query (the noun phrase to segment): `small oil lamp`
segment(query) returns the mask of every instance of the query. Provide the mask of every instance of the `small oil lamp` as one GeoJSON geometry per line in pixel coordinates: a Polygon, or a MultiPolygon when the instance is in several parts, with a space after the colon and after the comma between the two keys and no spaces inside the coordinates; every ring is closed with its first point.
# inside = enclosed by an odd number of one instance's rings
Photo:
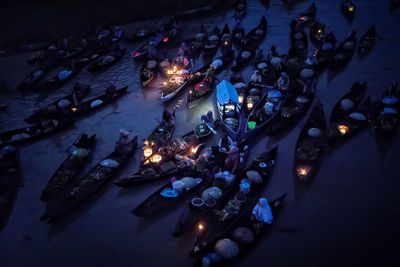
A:
{"type": "Polygon", "coordinates": [[[348,133],[349,129],[346,125],[338,125],[337,127],[339,131],[342,135],[344,135],[348,133]]]}
{"type": "Polygon", "coordinates": [[[157,154],[153,155],[150,159],[151,162],[153,163],[157,163],[161,161],[162,159],[161,155],[157,154]]]}

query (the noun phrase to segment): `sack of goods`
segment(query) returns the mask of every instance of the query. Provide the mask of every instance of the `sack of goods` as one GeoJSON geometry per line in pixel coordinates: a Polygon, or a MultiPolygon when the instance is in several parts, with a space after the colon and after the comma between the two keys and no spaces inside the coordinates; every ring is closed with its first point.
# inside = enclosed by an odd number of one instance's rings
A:
{"type": "Polygon", "coordinates": [[[245,83],[238,83],[234,84],[235,89],[242,89],[247,87],[245,83]]]}
{"type": "Polygon", "coordinates": [[[101,166],[111,168],[117,168],[119,165],[120,164],[116,161],[112,159],[107,159],[103,160],[100,164],[101,166]]]}
{"type": "Polygon", "coordinates": [[[176,181],[172,183],[172,187],[175,192],[179,195],[184,189],[184,183],[181,181],[176,181]]]}
{"type": "Polygon", "coordinates": [[[206,36],[204,33],[197,33],[195,39],[196,37],[196,41],[201,41],[205,40],[206,36]]]}
{"type": "Polygon", "coordinates": [[[351,41],[348,41],[344,43],[343,48],[346,50],[350,50],[354,48],[355,46],[355,42],[351,41]]]}
{"type": "Polygon", "coordinates": [[[221,258],[226,259],[232,259],[238,255],[239,253],[239,248],[237,244],[233,241],[229,239],[222,239],[218,241],[217,242],[214,248],[218,256],[219,255],[221,258]]]}
{"type": "Polygon", "coordinates": [[[67,108],[71,106],[71,102],[70,101],[66,99],[63,99],[59,101],[57,105],[58,107],[58,108],[62,109],[67,108]]]}
{"type": "Polygon", "coordinates": [[[256,29],[255,35],[258,36],[262,36],[264,33],[264,31],[260,29],[258,29],[257,31],[256,29]]]}
{"type": "Polygon", "coordinates": [[[257,65],[257,69],[264,69],[268,67],[267,63],[266,62],[262,62],[257,65]]]}
{"type": "Polygon", "coordinates": [[[321,129],[317,128],[311,128],[307,130],[307,133],[310,137],[315,138],[321,137],[323,135],[323,131],[321,129]]]}
{"type": "Polygon", "coordinates": [[[242,245],[247,245],[253,242],[254,240],[254,235],[252,231],[248,228],[244,227],[239,227],[235,229],[233,233],[233,239],[238,243],[242,245]]]}
{"type": "Polygon", "coordinates": [[[218,59],[214,60],[211,64],[212,67],[213,65],[215,69],[217,69],[223,66],[223,61],[221,59],[218,59]]]}
{"type": "Polygon", "coordinates": [[[157,61],[155,60],[149,60],[146,65],[148,69],[153,69],[157,67],[157,61]]]}
{"type": "Polygon", "coordinates": [[[211,35],[208,39],[208,41],[213,42],[215,42],[219,40],[219,37],[216,35],[211,35]]]}
{"type": "Polygon", "coordinates": [[[103,101],[99,99],[92,101],[90,105],[91,109],[92,108],[102,105],[100,104],[103,104],[103,101]]]}
{"type": "Polygon", "coordinates": [[[215,200],[219,199],[222,195],[222,190],[217,187],[211,187],[206,189],[202,192],[201,197],[203,200],[205,202],[209,200],[215,200]]]}
{"type": "Polygon", "coordinates": [[[75,149],[72,153],[72,158],[82,159],[83,158],[87,157],[89,153],[87,149],[82,148],[79,148],[75,149]]]}
{"type": "Polygon", "coordinates": [[[241,58],[245,60],[249,59],[251,56],[251,52],[247,51],[243,51],[241,54],[241,58]]]}
{"type": "Polygon", "coordinates": [[[313,77],[314,73],[314,71],[310,69],[306,68],[304,69],[300,72],[300,77],[303,79],[309,79],[313,77]]]}
{"type": "Polygon", "coordinates": [[[246,175],[250,181],[251,182],[256,184],[264,182],[263,181],[263,180],[260,174],[256,171],[250,170],[252,171],[248,171],[247,170],[246,175]]]}
{"type": "Polygon", "coordinates": [[[341,100],[340,104],[342,109],[346,112],[350,110],[354,107],[354,102],[350,99],[346,99],[348,98],[341,100]]]}
{"type": "Polygon", "coordinates": [[[195,179],[191,177],[185,177],[181,179],[178,181],[182,182],[184,188],[187,189],[191,189],[197,186],[197,183],[195,179]]]}
{"type": "Polygon", "coordinates": [[[352,113],[348,116],[351,118],[358,121],[366,121],[366,119],[365,115],[359,112],[355,112],[353,113],[352,113]]]}

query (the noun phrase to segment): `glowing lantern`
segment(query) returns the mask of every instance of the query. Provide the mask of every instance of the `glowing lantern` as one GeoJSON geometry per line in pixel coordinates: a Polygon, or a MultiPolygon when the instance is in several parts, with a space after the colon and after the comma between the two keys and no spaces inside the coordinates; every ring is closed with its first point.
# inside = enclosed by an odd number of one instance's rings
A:
{"type": "Polygon", "coordinates": [[[318,34],[321,34],[322,33],[322,29],[318,29],[318,34]]]}
{"type": "Polygon", "coordinates": [[[191,149],[191,153],[195,154],[197,152],[198,148],[199,147],[192,147],[191,149]]]}
{"type": "Polygon", "coordinates": [[[133,55],[136,57],[142,54],[139,52],[137,52],[133,55]]]}
{"type": "Polygon", "coordinates": [[[308,174],[308,170],[304,168],[299,168],[297,171],[299,176],[306,176],[308,174]]]}
{"type": "Polygon", "coordinates": [[[146,147],[148,148],[145,148],[143,154],[146,158],[151,156],[153,152],[151,148],[150,147],[146,147]]]}
{"type": "Polygon", "coordinates": [[[354,6],[351,6],[348,8],[349,12],[353,12],[354,10],[354,6]]]}
{"type": "Polygon", "coordinates": [[[191,89],[189,92],[191,95],[193,93],[191,89]]]}
{"type": "Polygon", "coordinates": [[[340,133],[343,135],[347,134],[349,129],[346,125],[338,125],[337,127],[340,133]]]}
{"type": "Polygon", "coordinates": [[[239,103],[242,104],[243,102],[243,96],[241,95],[239,95],[238,98],[239,103]]]}
{"type": "Polygon", "coordinates": [[[203,231],[205,228],[205,226],[203,224],[199,223],[198,225],[198,229],[199,231],[203,231]]]}
{"type": "Polygon", "coordinates": [[[167,85],[167,83],[165,82],[162,84],[167,85]]]}
{"type": "Polygon", "coordinates": [[[253,103],[252,102],[248,102],[247,105],[248,110],[251,110],[253,107],[253,103]]]}
{"type": "Polygon", "coordinates": [[[224,45],[228,45],[228,42],[226,41],[225,40],[224,45]]]}
{"type": "Polygon", "coordinates": [[[169,38],[168,40],[168,37],[164,37],[163,40],[163,42],[168,42],[169,38]]]}
{"type": "Polygon", "coordinates": [[[72,111],[74,112],[78,111],[78,108],[76,107],[72,107],[71,110],[72,111]]]}
{"type": "Polygon", "coordinates": [[[157,163],[161,161],[162,159],[161,155],[157,154],[153,155],[150,159],[151,162],[153,163],[157,163]]]}

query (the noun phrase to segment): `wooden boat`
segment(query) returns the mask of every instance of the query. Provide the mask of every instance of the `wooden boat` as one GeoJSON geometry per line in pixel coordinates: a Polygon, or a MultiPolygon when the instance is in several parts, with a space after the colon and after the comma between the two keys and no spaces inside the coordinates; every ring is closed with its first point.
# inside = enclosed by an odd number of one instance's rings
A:
{"type": "Polygon", "coordinates": [[[313,80],[304,89],[298,90],[294,92],[289,92],[286,100],[279,114],[272,119],[266,126],[265,131],[268,135],[274,135],[281,132],[289,127],[293,125],[303,117],[308,111],[313,101],[315,94],[316,88],[316,84],[313,80]]]}
{"type": "Polygon", "coordinates": [[[157,77],[159,70],[158,61],[154,59],[150,59],[146,62],[144,62],[141,68],[140,73],[140,79],[142,86],[142,87],[146,87],[157,77]]]}
{"type": "Polygon", "coordinates": [[[332,31],[331,33],[326,34],[326,35],[322,43],[319,47],[316,53],[317,63],[318,61],[316,68],[317,71],[321,71],[323,69],[328,66],[329,63],[332,59],[336,46],[336,38],[332,31]]]}
{"type": "Polygon", "coordinates": [[[75,65],[77,68],[82,67],[96,60],[101,56],[102,52],[91,51],[93,52],[89,53],[88,54],[73,60],[72,61],[75,65]]]}
{"type": "Polygon", "coordinates": [[[334,52],[330,63],[330,67],[334,68],[338,68],[343,66],[347,64],[351,59],[353,56],[355,52],[357,47],[357,43],[356,32],[352,31],[346,39],[336,48],[334,52]]]}
{"type": "Polygon", "coordinates": [[[305,11],[300,13],[299,17],[296,18],[296,20],[307,25],[313,23],[316,17],[317,9],[315,3],[316,2],[313,2],[310,7],[305,10],[305,11]]]}
{"type": "Polygon", "coordinates": [[[247,1],[245,0],[239,0],[235,8],[235,14],[234,16],[236,20],[242,20],[245,16],[247,12],[247,1]]]}
{"type": "Polygon", "coordinates": [[[144,59],[148,56],[150,50],[154,48],[158,48],[162,42],[163,40],[163,36],[159,34],[156,34],[151,40],[147,40],[140,44],[137,49],[133,52],[132,57],[134,61],[138,61],[144,59]]]}
{"type": "Polygon", "coordinates": [[[74,121],[68,120],[62,120],[50,119],[30,126],[0,133],[0,145],[11,144],[18,144],[30,142],[35,140],[49,135],[62,130],[72,125],[74,121]]]}
{"type": "Polygon", "coordinates": [[[161,99],[164,103],[171,100],[186,86],[189,81],[193,78],[191,74],[192,73],[193,63],[191,59],[185,58],[184,65],[181,67],[172,67],[172,69],[167,72],[167,76],[165,80],[162,85],[161,99]]]}
{"type": "Polygon", "coordinates": [[[341,5],[341,9],[342,13],[345,17],[351,21],[353,20],[355,13],[356,7],[352,1],[348,0],[342,0],[341,5]]]}
{"type": "Polygon", "coordinates": [[[11,146],[5,146],[1,148],[0,161],[0,204],[0,231],[6,222],[9,214],[12,209],[13,203],[17,193],[21,180],[19,162],[18,157],[18,153],[15,147],[11,146]]]}
{"type": "Polygon", "coordinates": [[[154,149],[161,158],[161,160],[156,162],[150,160],[146,163],[146,159],[152,156],[148,156],[145,160],[144,163],[136,173],[131,174],[115,183],[121,187],[127,187],[156,180],[165,177],[173,175],[178,175],[183,172],[189,170],[188,166],[182,165],[175,160],[175,155],[179,155],[192,158],[195,158],[200,152],[202,146],[201,143],[209,136],[211,131],[203,124],[199,124],[194,130],[184,135],[161,146],[156,150],[154,149]]]}
{"type": "MultiPolygon", "coordinates": [[[[31,115],[23,120],[27,122],[27,123],[31,123],[38,122],[41,118],[45,118],[50,111],[57,109],[58,111],[58,106],[57,104],[61,101],[62,101],[66,100],[73,104],[74,100],[74,93],[71,93],[61,98],[56,100],[44,107],[36,111],[31,115]]],[[[81,90],[79,94],[75,94],[76,100],[80,100],[87,96],[90,90],[91,86],[89,85],[85,85],[81,90]]]]}
{"type": "Polygon", "coordinates": [[[30,123],[30,121],[36,122],[40,120],[49,118],[75,120],[79,116],[84,115],[91,112],[101,108],[113,102],[119,98],[125,95],[127,90],[128,86],[124,87],[116,90],[115,94],[113,95],[106,93],[100,96],[89,99],[75,105],[71,98],[71,105],[64,108],[59,106],[58,104],[65,99],[65,98],[46,107],[36,112],[28,118],[30,123]]]}
{"type": "Polygon", "coordinates": [[[365,93],[366,87],[367,85],[365,81],[363,85],[357,82],[353,84],[353,85],[349,93],[342,97],[340,101],[336,104],[331,114],[329,126],[328,140],[332,143],[341,140],[345,140],[357,133],[363,128],[367,126],[368,122],[368,118],[370,114],[370,97],[365,101],[361,107],[359,107],[365,93]]]}
{"type": "MultiPolygon", "coordinates": [[[[225,202],[227,200],[232,197],[238,187],[240,178],[242,177],[242,173],[240,171],[236,173],[232,181],[228,182],[221,183],[220,179],[214,179],[210,185],[211,186],[220,188],[221,192],[221,196],[217,199],[213,198],[209,200],[202,198],[204,190],[203,191],[199,191],[197,197],[194,197],[186,206],[183,210],[179,219],[176,225],[172,234],[174,237],[178,237],[198,222],[209,214],[214,210],[221,207],[225,202]]],[[[247,148],[246,142],[242,142],[239,146],[240,151],[244,154],[243,159],[247,156],[247,148]]]]}
{"type": "Polygon", "coordinates": [[[239,258],[243,256],[251,249],[260,242],[262,238],[270,232],[275,221],[282,209],[284,200],[286,193],[278,198],[270,202],[269,203],[274,220],[273,220],[272,224],[268,224],[264,223],[260,228],[256,228],[252,220],[252,206],[254,207],[259,200],[257,199],[252,199],[251,201],[252,205],[248,205],[247,209],[240,215],[241,217],[238,223],[227,231],[220,235],[218,239],[208,245],[204,252],[200,254],[195,265],[196,266],[204,266],[205,263],[207,266],[211,266],[221,264],[235,264],[239,258]],[[236,240],[238,247],[238,255],[232,259],[222,258],[217,262],[213,261],[212,257],[209,257],[214,254],[215,248],[214,248],[218,241],[223,239],[236,240]],[[237,229],[244,229],[244,228],[248,229],[252,233],[254,237],[251,243],[244,243],[236,239],[234,232],[237,229]]]}
{"type": "Polygon", "coordinates": [[[209,78],[211,79],[205,79],[202,81],[194,85],[193,89],[190,90],[188,95],[187,98],[187,106],[190,110],[191,109],[195,107],[199,104],[206,98],[209,96],[215,87],[215,82],[213,78],[209,78]]]}
{"type": "Polygon", "coordinates": [[[203,52],[204,56],[208,56],[209,57],[214,56],[218,49],[220,45],[220,41],[221,33],[218,27],[219,26],[215,26],[211,33],[208,36],[203,46],[203,52]]]}
{"type": "Polygon", "coordinates": [[[372,25],[367,31],[361,38],[358,45],[358,51],[360,55],[367,55],[372,49],[375,43],[376,37],[376,30],[375,25],[372,25]]]}
{"type": "Polygon", "coordinates": [[[49,68],[37,68],[28,75],[19,85],[17,89],[18,90],[23,91],[27,91],[33,89],[36,84],[44,77],[47,72],[48,72],[49,68]]]}
{"type": "Polygon", "coordinates": [[[367,81],[362,84],[358,83],[360,82],[354,82],[349,92],[342,97],[335,105],[331,114],[330,121],[334,122],[350,113],[355,111],[363,98],[364,97],[367,85],[367,81]],[[345,104],[349,105],[349,107],[345,106],[345,110],[344,107],[345,104]]]}
{"type": "Polygon", "coordinates": [[[322,159],[323,150],[326,143],[327,131],[325,116],[322,104],[318,101],[314,106],[308,119],[299,135],[295,149],[294,176],[301,182],[310,181],[316,174],[322,159]]]}
{"type": "Polygon", "coordinates": [[[73,143],[76,149],[69,155],[57,169],[52,176],[48,182],[41,195],[41,200],[47,202],[51,200],[61,193],[83,169],[85,167],[86,163],[92,152],[95,141],[95,134],[90,137],[83,133],[78,141],[73,143]],[[79,153],[83,154],[77,157],[79,153]]]}
{"type": "Polygon", "coordinates": [[[109,155],[79,179],[72,183],[72,185],[69,190],[53,201],[48,203],[46,212],[40,219],[50,223],[71,212],[83,204],[94,195],[112,179],[127,161],[137,146],[137,136],[135,136],[132,141],[132,145],[128,151],[119,151],[118,147],[109,155]]]}
{"type": "Polygon", "coordinates": [[[102,70],[107,68],[119,61],[121,59],[122,59],[126,51],[126,49],[118,49],[110,52],[108,54],[104,56],[100,56],[92,65],[87,68],[88,71],[91,72],[102,70]]]}
{"type": "Polygon", "coordinates": [[[392,84],[390,89],[386,90],[375,107],[373,114],[373,125],[378,143],[389,143],[396,133],[398,128],[400,117],[399,118],[400,110],[400,90],[397,82],[396,84],[392,84]]]}
{"type": "Polygon", "coordinates": [[[223,236],[233,230],[242,222],[244,214],[249,214],[254,206],[254,202],[253,199],[257,199],[263,192],[270,179],[271,179],[274,168],[277,151],[277,147],[274,148],[259,155],[246,170],[241,181],[241,186],[235,188],[233,195],[229,198],[218,208],[206,216],[202,216],[198,222],[208,231],[198,231],[193,248],[190,253],[193,256],[197,255],[207,249],[223,236]]]}
{"type": "Polygon", "coordinates": [[[267,17],[263,16],[260,21],[258,25],[245,35],[241,43],[243,50],[252,51],[256,49],[261,43],[265,38],[267,34],[267,27],[268,23],[266,18],[267,17]]]}
{"type": "Polygon", "coordinates": [[[238,140],[241,131],[242,125],[242,117],[241,110],[239,102],[238,95],[235,88],[230,83],[224,80],[217,85],[217,94],[216,92],[217,99],[216,99],[219,117],[223,129],[234,141],[238,140]]]}
{"type": "Polygon", "coordinates": [[[64,69],[52,77],[45,81],[37,85],[37,86],[33,88],[33,91],[36,92],[47,90],[53,90],[70,80],[80,72],[81,68],[72,67],[70,68],[64,69]]]}
{"type": "Polygon", "coordinates": [[[194,182],[189,187],[183,188],[182,192],[173,189],[173,182],[169,181],[164,185],[157,190],[152,194],[132,211],[133,214],[140,217],[148,216],[158,212],[163,211],[182,201],[187,197],[192,194],[196,191],[201,189],[208,185],[212,178],[210,173],[208,172],[204,175],[196,171],[188,171],[176,178],[179,182],[183,178],[183,182],[191,178],[190,182],[194,182]]]}
{"type": "Polygon", "coordinates": [[[310,30],[309,34],[310,40],[316,44],[321,44],[324,40],[326,36],[327,32],[327,30],[326,25],[318,21],[316,21],[310,25],[310,30]]]}
{"type": "Polygon", "coordinates": [[[246,121],[246,124],[244,132],[245,137],[247,138],[263,129],[268,125],[270,121],[280,114],[286,100],[288,92],[281,91],[274,88],[275,87],[254,84],[251,90],[256,89],[262,92],[258,96],[254,93],[247,97],[247,102],[246,106],[248,109],[250,104],[252,107],[246,121]],[[268,113],[265,112],[265,106],[267,103],[271,104],[271,111],[268,113]]]}

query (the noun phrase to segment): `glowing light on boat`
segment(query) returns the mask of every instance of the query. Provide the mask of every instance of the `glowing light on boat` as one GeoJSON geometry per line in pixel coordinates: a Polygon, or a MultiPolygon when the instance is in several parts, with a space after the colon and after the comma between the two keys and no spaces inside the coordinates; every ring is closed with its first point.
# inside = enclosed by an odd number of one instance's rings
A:
{"type": "Polygon", "coordinates": [[[136,57],[142,54],[139,52],[137,52],[133,55],[136,57]]]}
{"type": "Polygon", "coordinates": [[[146,158],[151,156],[153,152],[151,148],[149,147],[148,147],[144,149],[143,154],[145,158],[146,156],[146,158]]]}
{"type": "Polygon", "coordinates": [[[164,37],[163,40],[163,42],[168,42],[169,38],[168,40],[168,37],[164,37]]]}
{"type": "Polygon", "coordinates": [[[191,95],[193,93],[191,89],[189,92],[191,95]]]}
{"type": "Polygon", "coordinates": [[[252,102],[248,102],[247,105],[248,110],[251,110],[253,107],[253,103],[252,102]]]}
{"type": "Polygon", "coordinates": [[[228,42],[226,41],[225,40],[224,45],[228,45],[228,42]]]}
{"type": "Polygon", "coordinates": [[[354,6],[350,6],[348,9],[349,12],[353,12],[354,10],[354,6]]]}
{"type": "Polygon", "coordinates": [[[157,154],[153,155],[150,159],[151,162],[153,163],[157,163],[161,161],[162,159],[161,155],[157,154]]]}
{"type": "Polygon", "coordinates": [[[197,152],[198,148],[199,147],[192,147],[191,149],[191,153],[194,154],[197,152]]]}
{"type": "Polygon", "coordinates": [[[347,134],[349,129],[346,125],[338,125],[337,127],[340,133],[343,135],[347,134]]]}
{"type": "Polygon", "coordinates": [[[205,228],[205,226],[203,224],[199,223],[197,228],[198,228],[199,231],[203,231],[205,228]]]}
{"type": "Polygon", "coordinates": [[[74,112],[78,111],[78,108],[76,107],[72,107],[71,110],[72,111],[74,112]]]}
{"type": "Polygon", "coordinates": [[[308,170],[305,168],[299,168],[297,171],[299,176],[306,176],[308,174],[308,170]]]}
{"type": "Polygon", "coordinates": [[[239,104],[242,104],[243,102],[243,97],[244,96],[240,95],[238,97],[239,104]]]}
{"type": "Polygon", "coordinates": [[[318,29],[317,33],[318,31],[318,34],[320,34],[322,33],[322,29],[318,29]]]}

